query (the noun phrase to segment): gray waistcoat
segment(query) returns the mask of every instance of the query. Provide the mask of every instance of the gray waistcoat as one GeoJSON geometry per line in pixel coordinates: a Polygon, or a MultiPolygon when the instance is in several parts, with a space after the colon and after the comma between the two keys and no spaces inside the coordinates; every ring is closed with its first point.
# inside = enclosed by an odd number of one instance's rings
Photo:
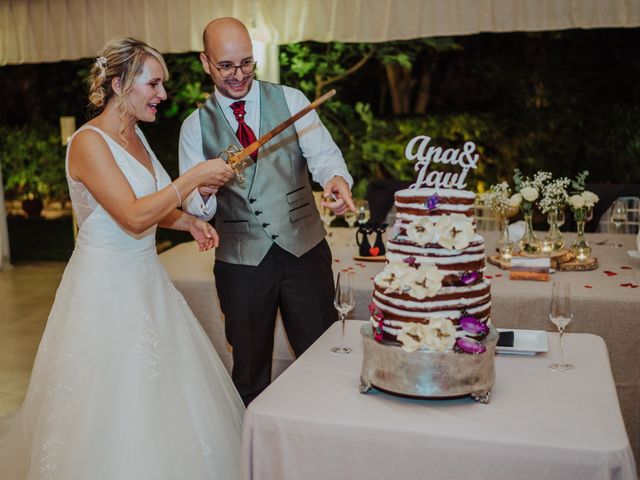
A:
{"type": "MultiPolygon", "coordinates": [[[[319,217],[310,185],[306,161],[302,154],[294,126],[291,126],[260,149],[257,163],[245,170],[246,180],[243,185],[233,179],[217,192],[217,211],[214,218],[215,226],[220,236],[220,245],[216,251],[216,258],[229,263],[249,265],[258,265],[274,242],[285,250],[299,257],[319,243],[325,237],[325,231],[319,217]]],[[[242,148],[213,94],[199,111],[205,158],[215,158],[232,144],[242,148]]],[[[260,137],[291,116],[281,86],[260,81],[260,137]]]]}

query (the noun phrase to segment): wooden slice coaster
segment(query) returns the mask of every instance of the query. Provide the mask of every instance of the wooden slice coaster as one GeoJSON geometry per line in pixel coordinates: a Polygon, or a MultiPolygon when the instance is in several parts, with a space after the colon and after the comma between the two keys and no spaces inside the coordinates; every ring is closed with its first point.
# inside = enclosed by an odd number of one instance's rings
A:
{"type": "Polygon", "coordinates": [[[494,265],[503,270],[509,270],[510,268],[510,261],[505,261],[498,255],[487,256],[487,261],[493,265],[494,265]]]}
{"type": "Polygon", "coordinates": [[[558,265],[557,269],[561,271],[587,271],[596,270],[598,267],[598,262],[597,258],[593,257],[588,258],[583,262],[579,262],[572,257],[571,256],[571,260],[558,265]]]}
{"type": "Polygon", "coordinates": [[[550,264],[551,268],[558,269],[559,265],[573,260],[574,259],[573,255],[569,249],[563,249],[556,252],[551,255],[543,255],[539,253],[531,254],[533,253],[520,252],[516,255],[523,257],[536,258],[541,258],[550,257],[550,264]]]}
{"type": "Polygon", "coordinates": [[[354,260],[362,261],[377,262],[382,262],[386,261],[386,256],[382,255],[378,256],[353,256],[354,260]]]}

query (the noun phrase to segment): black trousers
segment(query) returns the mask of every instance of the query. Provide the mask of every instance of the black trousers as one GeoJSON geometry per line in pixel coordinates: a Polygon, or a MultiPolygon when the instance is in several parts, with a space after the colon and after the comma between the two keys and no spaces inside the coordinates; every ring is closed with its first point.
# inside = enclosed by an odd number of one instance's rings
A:
{"type": "Polygon", "coordinates": [[[233,348],[233,360],[232,379],[246,405],[270,384],[275,325],[278,308],[281,314],[287,336],[296,356],[301,355],[338,317],[333,305],[334,290],[331,252],[325,239],[301,257],[296,257],[274,244],[258,266],[239,265],[216,260],[214,270],[216,285],[222,311],[225,317],[225,331],[227,340],[233,348]]]}

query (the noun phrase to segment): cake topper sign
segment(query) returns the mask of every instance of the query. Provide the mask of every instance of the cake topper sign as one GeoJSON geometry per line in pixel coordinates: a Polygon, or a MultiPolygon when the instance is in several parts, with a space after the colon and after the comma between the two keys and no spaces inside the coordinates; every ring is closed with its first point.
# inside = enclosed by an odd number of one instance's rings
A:
{"type": "Polygon", "coordinates": [[[476,169],[479,158],[479,154],[475,153],[476,145],[470,141],[464,143],[462,150],[455,148],[442,149],[442,147],[430,146],[431,137],[424,135],[419,135],[410,140],[405,149],[405,157],[409,160],[416,160],[415,170],[419,172],[416,182],[408,188],[416,188],[425,187],[462,189],[466,187],[465,179],[470,169],[476,169]],[[427,171],[432,162],[445,164],[456,165],[462,168],[461,172],[427,171]]]}

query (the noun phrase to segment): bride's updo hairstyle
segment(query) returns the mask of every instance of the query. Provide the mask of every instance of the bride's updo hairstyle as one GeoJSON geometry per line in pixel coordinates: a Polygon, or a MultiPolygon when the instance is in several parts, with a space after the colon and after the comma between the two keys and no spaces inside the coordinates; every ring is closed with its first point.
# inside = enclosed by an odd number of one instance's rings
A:
{"type": "Polygon", "coordinates": [[[131,37],[116,37],[106,44],[101,51],[91,70],[89,78],[89,101],[93,111],[100,113],[108,102],[114,95],[118,96],[116,105],[119,111],[123,114],[127,94],[132,87],[135,80],[141,73],[145,60],[150,56],[156,58],[162,66],[166,81],[169,76],[166,64],[161,54],[155,49],[151,47],[144,42],[131,37]],[[112,79],[120,77],[121,91],[118,95],[112,89],[112,79]]]}

